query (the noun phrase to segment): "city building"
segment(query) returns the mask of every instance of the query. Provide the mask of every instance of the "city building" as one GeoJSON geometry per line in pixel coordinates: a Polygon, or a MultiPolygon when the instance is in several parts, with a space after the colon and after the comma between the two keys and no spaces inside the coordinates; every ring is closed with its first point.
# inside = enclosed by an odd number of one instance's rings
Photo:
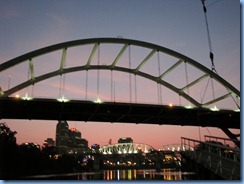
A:
{"type": "Polygon", "coordinates": [[[96,144],[92,144],[91,147],[92,152],[95,153],[99,153],[100,145],[96,144]]]}
{"type": "Polygon", "coordinates": [[[69,144],[70,142],[69,147],[78,148],[87,148],[88,146],[88,141],[86,139],[82,139],[81,136],[81,132],[79,131],[75,128],[71,128],[69,131],[69,140],[70,138],[69,144]]]}
{"type": "Polygon", "coordinates": [[[118,142],[119,143],[133,143],[133,142],[132,138],[128,137],[123,137],[119,139],[118,142]]]}
{"type": "Polygon", "coordinates": [[[44,141],[43,146],[44,147],[50,147],[55,145],[55,141],[51,138],[48,138],[44,141]]]}
{"type": "Polygon", "coordinates": [[[69,141],[69,126],[67,122],[68,121],[62,120],[60,121],[59,121],[56,127],[56,147],[60,148],[64,148],[68,147],[69,141]]]}
{"type": "Polygon", "coordinates": [[[56,146],[60,154],[66,153],[70,154],[82,152],[86,151],[88,148],[88,142],[87,140],[82,138],[81,135],[83,134],[75,128],[73,128],[69,129],[69,126],[67,122],[68,121],[62,120],[60,121],[59,121],[56,127],[56,146]]]}

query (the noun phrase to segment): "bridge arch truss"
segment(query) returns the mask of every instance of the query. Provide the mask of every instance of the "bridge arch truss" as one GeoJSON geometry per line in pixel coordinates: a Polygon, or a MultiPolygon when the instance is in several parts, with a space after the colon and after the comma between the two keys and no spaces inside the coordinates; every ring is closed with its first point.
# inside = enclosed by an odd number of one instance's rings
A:
{"type": "Polygon", "coordinates": [[[146,144],[138,143],[120,143],[116,144],[106,145],[99,149],[101,150],[99,150],[102,154],[106,155],[115,154],[137,154],[141,152],[142,153],[149,153],[155,149],[151,146],[146,144]]]}
{"type": "Polygon", "coordinates": [[[175,151],[177,152],[189,150],[194,151],[194,148],[189,145],[173,144],[168,144],[170,145],[165,145],[161,147],[161,150],[164,151],[171,151],[175,152],[175,151]]]}
{"type": "Polygon", "coordinates": [[[125,72],[136,76],[140,76],[148,79],[171,90],[188,101],[195,107],[206,107],[220,101],[232,96],[240,98],[240,92],[229,83],[218,75],[199,63],[192,59],[177,52],[161,46],[146,42],[121,38],[93,38],[91,39],[85,39],[66,42],[50,46],[33,51],[10,60],[1,64],[0,67],[0,72],[1,72],[14,66],[24,62],[28,62],[30,74],[30,78],[27,80],[9,89],[1,89],[0,93],[1,97],[6,97],[12,95],[16,92],[27,87],[47,79],[57,76],[78,71],[99,70],[105,70],[125,72]],[[197,84],[208,77],[215,80],[227,89],[226,93],[206,102],[203,102],[194,98],[189,94],[188,89],[197,84]],[[195,79],[191,82],[180,88],[164,80],[165,77],[183,63],[187,63],[203,73],[203,75],[195,79]],[[62,50],[62,54],[59,68],[53,71],[49,71],[42,75],[36,77],[33,61],[35,58],[45,54],[52,52],[62,50]],[[163,53],[169,56],[176,58],[177,62],[173,63],[169,68],[155,76],[149,73],[143,72],[142,68],[150,59],[150,58],[157,53],[163,53]],[[79,46],[84,45],[92,45],[92,50],[85,65],[66,68],[65,65],[67,52],[69,48],[79,46]],[[135,68],[118,66],[117,64],[125,53],[126,50],[130,50],[131,45],[149,49],[149,53],[135,68]],[[99,47],[103,44],[118,44],[122,45],[122,48],[110,65],[92,64],[93,59],[96,52],[99,52],[99,47]]]}

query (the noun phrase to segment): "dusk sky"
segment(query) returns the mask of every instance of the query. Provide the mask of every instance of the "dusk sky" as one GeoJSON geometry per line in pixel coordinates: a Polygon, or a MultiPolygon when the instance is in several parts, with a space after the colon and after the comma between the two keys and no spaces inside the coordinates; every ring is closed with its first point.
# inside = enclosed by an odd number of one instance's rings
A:
{"type": "MultiPolygon", "coordinates": [[[[211,65],[205,21],[201,0],[70,0],[20,0],[0,0],[0,64],[11,59],[34,50],[58,43],[80,39],[110,37],[115,38],[120,37],[152,43],[168,48],[191,58],[210,69],[211,65]]],[[[240,5],[240,0],[206,0],[207,14],[214,56],[215,67],[219,75],[240,91],[240,5]]],[[[187,137],[199,140],[199,128],[187,126],[150,125],[115,123],[81,122],[68,121],[69,127],[74,127],[82,132],[82,137],[89,141],[89,145],[96,143],[102,146],[108,144],[109,139],[112,139],[112,143],[116,143],[120,137],[131,137],[135,142],[148,144],[157,149],[164,145],[181,142],[180,137],[187,137]]],[[[17,137],[17,143],[30,142],[36,142],[41,145],[47,137],[55,138],[55,134],[57,121],[17,120],[2,119],[1,122],[6,122],[11,129],[18,132],[17,137]]],[[[14,67],[0,73],[0,85],[3,90],[7,90],[11,74],[10,87],[26,80],[28,75],[28,70],[23,67],[14,67]]],[[[66,77],[65,82],[65,94],[70,97],[77,96],[79,89],[84,98],[85,71],[78,76],[74,74],[66,77]]],[[[156,84],[138,78],[138,97],[141,102],[153,102],[157,103],[157,91],[156,84]],[[155,95],[151,95],[151,89],[155,91],[155,95]]],[[[38,96],[56,97],[59,92],[60,79],[57,77],[35,85],[34,94],[38,96]]],[[[129,75],[114,74],[114,78],[117,92],[116,97],[121,96],[121,100],[128,99],[128,90],[123,89],[123,83],[129,84],[129,75]]],[[[101,72],[101,95],[105,100],[110,98],[110,72],[101,72]]],[[[203,135],[226,136],[218,128],[200,128],[200,132],[203,140],[203,135]]],[[[89,97],[93,98],[97,92],[96,85],[92,88],[93,78],[96,82],[97,72],[89,72],[89,97]]],[[[36,71],[41,73],[53,67],[52,60],[42,61],[49,64],[37,64],[36,71]]],[[[101,63],[107,64],[107,58],[112,59],[117,55],[108,53],[101,45],[101,63]]],[[[80,60],[84,64],[87,59],[70,54],[67,59],[67,65],[73,65],[72,60],[80,60]]],[[[178,98],[170,99],[170,93],[168,97],[163,95],[163,103],[177,103],[178,98]]],[[[134,48],[133,58],[145,58],[146,54],[141,55],[134,48]]],[[[54,60],[60,60],[60,52],[49,57],[54,60]]],[[[233,109],[238,108],[231,104],[226,102],[225,107],[233,109]]],[[[198,91],[200,97],[203,93],[204,87],[198,91]]],[[[179,77],[178,83],[186,82],[179,77]]],[[[25,89],[19,94],[24,95],[25,89]]],[[[134,86],[134,75],[132,79],[134,86]]],[[[78,53],[76,49],[73,53],[78,53]]]]}

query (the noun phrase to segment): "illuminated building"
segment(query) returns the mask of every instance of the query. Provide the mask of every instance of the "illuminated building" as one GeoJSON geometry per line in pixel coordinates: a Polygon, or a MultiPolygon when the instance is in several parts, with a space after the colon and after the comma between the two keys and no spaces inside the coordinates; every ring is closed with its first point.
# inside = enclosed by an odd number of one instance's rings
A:
{"type": "Polygon", "coordinates": [[[74,128],[69,129],[69,125],[68,125],[67,121],[63,120],[61,121],[59,121],[56,127],[56,147],[57,147],[60,154],[66,153],[71,154],[81,152],[79,151],[83,152],[88,149],[88,142],[87,140],[82,138],[81,136],[81,132],[74,128]]]}
{"type": "Polygon", "coordinates": [[[88,146],[88,141],[84,139],[81,138],[81,132],[76,129],[77,128],[71,128],[69,131],[69,137],[70,139],[69,144],[70,142],[69,147],[78,148],[84,147],[87,148],[88,146]]]}
{"type": "Polygon", "coordinates": [[[122,137],[124,138],[120,138],[118,141],[118,143],[133,143],[133,142],[132,138],[128,137],[122,137]]]}

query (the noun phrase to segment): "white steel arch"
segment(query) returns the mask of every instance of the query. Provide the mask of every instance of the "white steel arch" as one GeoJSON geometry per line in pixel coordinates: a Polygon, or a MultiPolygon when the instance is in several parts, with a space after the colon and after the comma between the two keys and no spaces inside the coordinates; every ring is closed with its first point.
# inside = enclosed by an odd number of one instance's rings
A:
{"type": "Polygon", "coordinates": [[[88,39],[76,40],[62,43],[50,46],[40,49],[33,51],[3,63],[0,66],[0,72],[19,64],[25,62],[29,62],[30,79],[25,81],[18,85],[6,90],[4,89],[0,89],[0,97],[7,97],[20,90],[34,84],[52,77],[68,73],[80,71],[95,70],[111,70],[124,72],[129,73],[143,77],[153,81],[164,86],[184,98],[192,104],[197,107],[204,107],[215,103],[225,99],[231,96],[235,96],[240,97],[240,92],[234,87],[225,80],[218,75],[199,63],[192,59],[179,53],[164,47],[150,43],[136,40],[116,38],[94,38],[88,39]],[[197,84],[201,81],[207,77],[210,77],[214,79],[227,89],[227,92],[223,95],[216,97],[212,100],[203,103],[199,100],[195,99],[189,94],[187,93],[187,89],[197,84]],[[181,88],[167,82],[164,79],[165,76],[177,68],[181,63],[187,63],[191,65],[195,68],[204,73],[201,77],[195,79],[190,83],[181,88]],[[153,74],[143,72],[141,69],[150,59],[156,52],[161,52],[178,59],[179,60],[175,63],[165,71],[161,73],[157,76],[151,75],[153,74]],[[53,71],[49,71],[45,74],[36,77],[35,68],[33,62],[35,58],[48,53],[53,52],[58,50],[62,50],[62,55],[60,63],[60,67],[53,71]],[[66,56],[69,48],[84,45],[92,45],[93,48],[87,61],[85,65],[75,67],[65,68],[66,56]],[[138,66],[134,68],[130,68],[117,66],[117,64],[126,51],[130,45],[146,48],[150,50],[150,53],[140,62],[138,66]],[[110,65],[92,65],[92,61],[96,52],[101,44],[121,44],[123,47],[110,65]]]}
{"type": "Polygon", "coordinates": [[[149,153],[155,149],[151,146],[146,144],[138,143],[120,143],[116,144],[106,145],[99,149],[101,150],[99,150],[102,154],[106,155],[113,154],[136,154],[140,152],[143,153],[149,153]]]}
{"type": "Polygon", "coordinates": [[[165,145],[161,147],[161,150],[164,151],[171,151],[175,152],[174,151],[178,152],[188,150],[194,151],[194,148],[188,145],[174,144],[168,144],[170,145],[165,145]]]}

